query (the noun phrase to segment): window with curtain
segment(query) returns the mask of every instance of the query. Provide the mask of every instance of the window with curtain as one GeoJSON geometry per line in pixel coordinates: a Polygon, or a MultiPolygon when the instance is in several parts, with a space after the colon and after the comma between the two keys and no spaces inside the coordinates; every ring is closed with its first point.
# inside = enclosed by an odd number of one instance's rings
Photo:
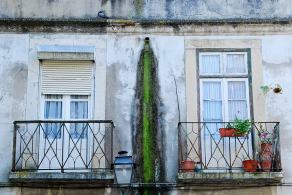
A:
{"type": "Polygon", "coordinates": [[[247,57],[246,52],[201,52],[199,55],[199,71],[200,85],[201,119],[205,122],[213,122],[232,121],[236,118],[246,119],[250,117],[249,112],[249,99],[247,57]]]}
{"type": "MultiPolygon", "coordinates": [[[[85,95],[45,95],[44,108],[44,119],[56,121],[57,120],[72,120],[76,121],[89,119],[89,96],[85,95]]],[[[87,137],[87,132],[88,128],[87,128],[85,123],[70,123],[69,129],[71,138],[76,139],[82,139],[87,137]]],[[[60,139],[62,130],[60,123],[45,123],[45,137],[52,139],[60,139]]]]}
{"type": "MultiPolygon", "coordinates": [[[[45,95],[44,112],[44,118],[50,120],[58,120],[62,119],[63,116],[62,111],[63,102],[62,101],[62,95],[45,95]]],[[[47,138],[53,138],[59,139],[61,136],[61,127],[60,123],[46,123],[45,126],[45,131],[44,136],[47,138]]]]}
{"type": "MultiPolygon", "coordinates": [[[[44,113],[43,115],[44,119],[53,120],[85,120],[90,118],[89,113],[90,108],[89,105],[89,101],[93,88],[93,64],[91,60],[43,60],[41,63],[41,88],[42,98],[44,98],[44,113]]],[[[62,136],[62,127],[66,131],[65,134],[68,135],[67,130],[69,133],[70,137],[74,139],[85,138],[87,137],[87,130],[84,123],[70,123],[70,125],[66,124],[64,128],[58,123],[52,123],[47,125],[46,123],[45,136],[49,138],[55,138],[60,139],[62,136]]]]}
{"type": "MultiPolygon", "coordinates": [[[[77,120],[84,120],[88,119],[88,96],[75,95],[71,95],[70,100],[70,119],[77,120]]],[[[71,137],[76,139],[80,138],[84,138],[87,137],[87,131],[88,129],[85,123],[74,123],[70,124],[70,135],[73,136],[71,137]]]]}

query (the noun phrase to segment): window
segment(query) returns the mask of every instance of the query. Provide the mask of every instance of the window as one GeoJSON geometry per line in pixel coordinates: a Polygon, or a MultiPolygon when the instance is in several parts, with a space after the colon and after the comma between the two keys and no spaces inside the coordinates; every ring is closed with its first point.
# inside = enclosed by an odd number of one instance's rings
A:
{"type": "MultiPolygon", "coordinates": [[[[88,96],[85,96],[71,95],[70,104],[70,119],[77,120],[83,120],[88,119],[88,96]]],[[[83,138],[87,137],[87,128],[84,123],[73,123],[75,124],[70,124],[70,133],[72,137],[78,139],[79,137],[83,138]]]]}
{"type": "MultiPolygon", "coordinates": [[[[47,120],[72,120],[76,121],[89,119],[90,117],[91,106],[90,101],[93,87],[92,65],[92,61],[69,61],[43,60],[41,68],[41,91],[43,100],[43,113],[41,117],[47,120]]],[[[86,124],[81,122],[80,123],[74,122],[76,123],[70,123],[66,129],[70,135],[72,139],[87,138],[87,130],[86,124]]],[[[52,138],[59,139],[62,137],[62,130],[61,123],[51,122],[53,123],[46,123],[44,137],[52,139],[52,138]]]]}
{"type": "MultiPolygon", "coordinates": [[[[63,118],[62,109],[63,104],[62,99],[62,95],[45,95],[44,108],[44,118],[46,119],[55,120],[59,120],[63,118]]],[[[61,136],[61,132],[60,128],[61,128],[60,124],[56,123],[46,123],[45,126],[45,137],[48,138],[60,138],[61,136]]]]}
{"type": "Polygon", "coordinates": [[[248,77],[247,54],[246,52],[201,52],[199,55],[199,68],[200,90],[201,118],[204,122],[215,122],[232,121],[236,118],[246,119],[250,117],[249,108],[249,92],[248,77]]]}
{"type": "MultiPolygon", "coordinates": [[[[89,96],[81,95],[45,95],[44,108],[44,119],[49,120],[84,120],[88,119],[89,113],[89,96]]],[[[70,136],[76,139],[81,138],[85,138],[87,135],[87,128],[84,123],[70,123],[70,136]]],[[[45,136],[48,138],[57,138],[57,139],[61,138],[61,127],[59,123],[45,123],[45,136]]]]}

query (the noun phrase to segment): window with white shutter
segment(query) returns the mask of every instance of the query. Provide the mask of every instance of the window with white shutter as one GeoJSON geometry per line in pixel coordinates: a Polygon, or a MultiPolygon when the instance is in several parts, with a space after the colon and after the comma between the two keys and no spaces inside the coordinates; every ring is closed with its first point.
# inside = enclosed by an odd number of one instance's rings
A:
{"type": "MultiPolygon", "coordinates": [[[[93,83],[93,66],[92,61],[80,61],[48,60],[43,60],[41,63],[41,90],[43,102],[43,112],[42,117],[46,120],[81,120],[90,119],[91,107],[90,101],[92,97],[93,83]]],[[[72,139],[85,138],[88,136],[84,132],[84,124],[80,123],[70,124],[70,134],[72,139]]],[[[47,138],[52,138],[61,139],[61,134],[55,132],[59,132],[60,125],[56,123],[51,125],[47,125],[45,130],[47,138]]]]}
{"type": "Polygon", "coordinates": [[[92,61],[63,61],[43,60],[41,64],[41,90],[42,94],[50,94],[73,95],[89,95],[92,93],[93,79],[93,68],[92,61]]]}

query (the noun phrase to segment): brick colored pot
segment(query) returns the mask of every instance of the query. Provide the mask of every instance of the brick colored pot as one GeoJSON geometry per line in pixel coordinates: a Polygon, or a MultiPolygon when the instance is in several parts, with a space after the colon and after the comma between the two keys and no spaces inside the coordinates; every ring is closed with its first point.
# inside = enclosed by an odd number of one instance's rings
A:
{"type": "Polygon", "coordinates": [[[258,161],[256,160],[244,160],[243,163],[243,167],[246,173],[247,172],[256,172],[258,164],[258,161]]]}
{"type": "Polygon", "coordinates": [[[272,161],[270,160],[262,160],[261,163],[261,167],[264,172],[270,172],[272,167],[272,161]]]}
{"type": "Polygon", "coordinates": [[[181,170],[185,172],[193,172],[195,168],[196,165],[194,161],[190,160],[184,160],[186,161],[181,161],[181,170]]]}
{"type": "Polygon", "coordinates": [[[232,128],[219,128],[219,132],[221,137],[242,137],[245,135],[243,134],[237,134],[236,131],[237,133],[236,129],[232,128]]]}
{"type": "Polygon", "coordinates": [[[261,158],[264,160],[268,160],[268,159],[270,160],[271,159],[273,155],[272,148],[272,144],[270,143],[262,143],[261,146],[261,150],[260,155],[261,153],[261,158]]]}

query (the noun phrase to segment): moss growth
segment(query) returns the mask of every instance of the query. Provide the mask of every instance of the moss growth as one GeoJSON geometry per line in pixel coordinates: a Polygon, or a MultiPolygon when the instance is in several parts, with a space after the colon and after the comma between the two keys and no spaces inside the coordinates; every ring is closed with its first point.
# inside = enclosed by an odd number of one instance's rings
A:
{"type": "Polygon", "coordinates": [[[162,152],[163,142],[161,129],[162,127],[159,119],[163,116],[159,111],[159,109],[162,105],[161,101],[159,98],[159,88],[157,70],[157,63],[153,51],[150,46],[149,38],[146,38],[143,50],[142,50],[139,61],[137,71],[137,79],[136,92],[134,102],[134,106],[132,108],[133,116],[136,118],[132,118],[133,126],[132,125],[133,135],[133,154],[135,162],[137,162],[137,168],[135,174],[135,180],[138,182],[148,183],[159,182],[163,176],[164,172],[162,164],[162,152]]]}
{"type": "Polygon", "coordinates": [[[154,123],[153,122],[153,117],[152,113],[154,112],[153,107],[154,98],[153,95],[153,88],[151,74],[152,60],[153,58],[150,51],[149,41],[145,41],[143,61],[143,172],[144,182],[152,182],[154,181],[155,173],[155,163],[154,150],[153,145],[154,147],[153,141],[155,140],[153,131],[155,127],[154,123]]]}

